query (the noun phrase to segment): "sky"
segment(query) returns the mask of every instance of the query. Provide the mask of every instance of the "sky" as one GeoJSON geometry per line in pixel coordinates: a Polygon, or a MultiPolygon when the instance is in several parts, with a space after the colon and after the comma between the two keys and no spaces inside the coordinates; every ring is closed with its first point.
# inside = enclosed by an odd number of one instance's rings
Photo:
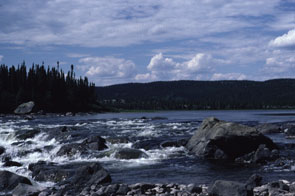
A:
{"type": "Polygon", "coordinates": [[[76,76],[86,76],[98,86],[103,86],[122,83],[182,80],[256,80],[260,81],[277,78],[295,78],[295,0],[128,0],[0,0],[0,64],[12,65],[16,66],[24,61],[28,65],[45,63],[46,66],[56,66],[56,62],[60,61],[60,67],[67,71],[72,63],[75,68],[76,76]]]}

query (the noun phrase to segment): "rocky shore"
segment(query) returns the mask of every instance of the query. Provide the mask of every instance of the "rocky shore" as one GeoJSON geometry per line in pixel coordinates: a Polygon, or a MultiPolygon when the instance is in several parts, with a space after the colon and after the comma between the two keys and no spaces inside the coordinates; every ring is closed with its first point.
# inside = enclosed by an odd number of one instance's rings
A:
{"type": "MultiPolygon", "coordinates": [[[[57,150],[53,156],[58,157],[66,157],[70,159],[76,155],[85,156],[91,155],[104,156],[111,154],[117,159],[128,160],[147,158],[148,156],[143,149],[152,149],[155,145],[160,148],[173,147],[184,147],[193,156],[199,159],[212,160],[216,162],[226,162],[246,167],[253,165],[266,169],[272,168],[290,169],[293,165],[294,161],[291,157],[294,146],[288,146],[273,142],[266,134],[281,133],[291,139],[295,134],[295,130],[292,124],[275,125],[271,124],[261,124],[257,126],[248,126],[236,123],[222,121],[215,118],[207,118],[188,140],[158,141],[154,143],[147,140],[134,143],[131,147],[117,149],[113,151],[106,151],[109,143],[129,143],[129,138],[120,137],[104,138],[96,134],[88,134],[66,126],[48,130],[47,135],[48,140],[52,139],[62,141],[63,145],[57,150]],[[94,154],[98,152],[103,154],[94,154]]],[[[259,175],[249,173],[250,178],[245,182],[228,181],[221,179],[211,183],[202,185],[191,182],[191,184],[174,183],[162,184],[145,183],[125,184],[112,183],[112,175],[98,162],[70,162],[63,164],[47,161],[40,161],[29,164],[27,168],[30,172],[31,179],[16,174],[5,169],[0,172],[0,195],[28,195],[51,196],[74,195],[88,196],[127,195],[159,195],[164,196],[168,195],[225,196],[273,196],[280,195],[288,196],[295,195],[295,183],[284,180],[270,182],[259,175]],[[44,182],[53,182],[52,186],[47,187],[38,184],[44,182]]],[[[41,131],[36,129],[19,130],[14,133],[14,137],[18,140],[14,145],[25,145],[29,143],[28,139],[36,137],[41,131]]],[[[3,163],[3,167],[21,167],[23,164],[13,160],[5,147],[0,147],[0,153],[3,163]]],[[[49,145],[41,149],[34,149],[35,152],[54,148],[49,145]]],[[[33,152],[21,152],[27,154],[33,152]]]]}

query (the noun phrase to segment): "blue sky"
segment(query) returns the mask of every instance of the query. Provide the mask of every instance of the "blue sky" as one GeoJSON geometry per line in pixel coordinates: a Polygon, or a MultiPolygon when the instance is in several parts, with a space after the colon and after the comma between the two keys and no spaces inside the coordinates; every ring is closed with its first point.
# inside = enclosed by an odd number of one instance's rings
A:
{"type": "Polygon", "coordinates": [[[226,79],[249,80],[265,80],[275,78],[295,78],[295,0],[289,0],[146,0],[41,0],[0,0],[0,64],[16,65],[25,60],[27,65],[35,64],[55,65],[58,60],[65,71],[71,64],[75,64],[76,76],[86,76],[98,86],[129,82],[146,82],[164,80],[222,80],[226,79]]]}

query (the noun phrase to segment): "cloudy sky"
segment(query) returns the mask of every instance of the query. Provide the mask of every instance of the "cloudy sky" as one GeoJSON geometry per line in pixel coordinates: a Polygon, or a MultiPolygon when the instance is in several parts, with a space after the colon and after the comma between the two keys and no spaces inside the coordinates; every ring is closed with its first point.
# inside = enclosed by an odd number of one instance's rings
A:
{"type": "Polygon", "coordinates": [[[65,71],[71,64],[75,65],[76,75],[86,76],[98,86],[129,82],[146,82],[162,80],[221,80],[225,79],[250,80],[265,80],[273,78],[295,78],[295,0],[289,0],[125,0],[0,0],[0,64],[16,65],[25,60],[27,65],[36,64],[55,65],[58,60],[65,71]]]}

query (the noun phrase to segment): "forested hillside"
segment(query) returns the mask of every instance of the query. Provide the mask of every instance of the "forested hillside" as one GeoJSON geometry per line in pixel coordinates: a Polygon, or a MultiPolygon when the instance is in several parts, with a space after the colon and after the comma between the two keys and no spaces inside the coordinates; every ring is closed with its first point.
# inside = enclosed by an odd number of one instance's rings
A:
{"type": "Polygon", "coordinates": [[[82,78],[76,79],[73,66],[72,64],[71,69],[66,75],[61,69],[60,71],[58,62],[57,67],[47,68],[43,65],[32,65],[28,70],[24,62],[23,64],[16,67],[14,66],[9,67],[4,64],[0,65],[0,113],[10,113],[21,103],[29,101],[33,101],[36,103],[35,110],[42,110],[48,112],[82,112],[96,110],[98,109],[97,100],[95,92],[95,87],[93,83],[89,83],[87,78],[82,78]]]}
{"type": "Polygon", "coordinates": [[[104,87],[97,87],[96,90],[99,100],[103,103],[113,107],[122,109],[151,110],[156,110],[161,109],[178,110],[207,109],[254,109],[277,108],[295,108],[295,79],[277,79],[262,82],[254,81],[179,81],[163,82],[141,83],[133,83],[116,85],[104,87]]]}

